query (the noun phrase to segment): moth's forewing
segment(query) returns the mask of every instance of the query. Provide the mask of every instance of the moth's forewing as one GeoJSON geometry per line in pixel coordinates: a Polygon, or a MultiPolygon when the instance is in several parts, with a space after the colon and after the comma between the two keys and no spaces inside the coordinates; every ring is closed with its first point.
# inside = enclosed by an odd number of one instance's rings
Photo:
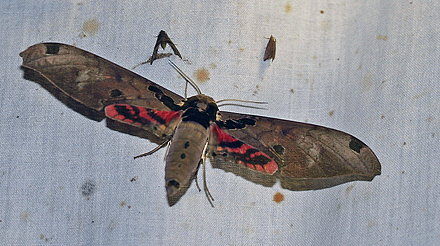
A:
{"type": "MultiPolygon", "coordinates": [[[[225,132],[263,152],[275,160],[279,170],[276,175],[280,178],[283,188],[294,190],[306,190],[326,188],[354,180],[372,180],[375,176],[380,174],[381,167],[377,158],[369,147],[354,137],[344,132],[320,126],[272,118],[226,112],[220,112],[221,118],[218,124],[225,132]]],[[[247,169],[237,168],[236,174],[251,180],[256,179],[263,183],[265,178],[272,179],[266,173],[255,174],[253,169],[247,169]]],[[[210,154],[216,166],[220,164],[225,158],[214,151],[214,155],[210,154]]],[[[234,172],[232,167],[227,170],[234,172]]]]}
{"type": "MultiPolygon", "coordinates": [[[[23,59],[23,67],[34,70],[45,78],[67,96],[73,99],[87,107],[97,111],[102,111],[105,106],[110,104],[121,103],[148,108],[153,108],[159,110],[175,110],[175,106],[183,100],[182,97],[133,72],[128,70],[105,59],[83,50],[69,45],[57,43],[42,43],[31,46],[20,54],[23,59]]],[[[32,77],[27,76],[26,79],[32,79],[32,77]]]]}
{"type": "MultiPolygon", "coordinates": [[[[26,79],[34,81],[40,84],[57,98],[69,107],[91,119],[99,121],[105,117],[103,110],[106,105],[115,104],[126,104],[160,110],[170,110],[175,111],[180,110],[179,104],[184,98],[158,85],[153,82],[107,60],[88,52],[70,45],[55,43],[41,43],[31,46],[19,54],[23,59],[23,68],[26,79]]],[[[129,134],[147,138],[157,143],[162,139],[152,139],[150,133],[108,119],[109,128],[129,134]]]]}

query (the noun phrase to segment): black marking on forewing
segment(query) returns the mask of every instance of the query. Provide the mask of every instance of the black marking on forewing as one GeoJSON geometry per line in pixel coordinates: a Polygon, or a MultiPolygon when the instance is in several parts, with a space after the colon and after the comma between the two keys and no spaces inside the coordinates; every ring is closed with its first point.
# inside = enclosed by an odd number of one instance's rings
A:
{"type": "Polygon", "coordinates": [[[284,153],[285,149],[282,145],[276,144],[278,145],[274,145],[272,146],[276,153],[282,156],[284,153]]]}
{"type": "Polygon", "coordinates": [[[118,89],[114,89],[110,91],[110,97],[115,98],[123,95],[122,91],[121,91],[118,89]]]}
{"type": "Polygon", "coordinates": [[[155,97],[165,105],[173,111],[177,111],[181,110],[181,107],[179,105],[175,104],[174,100],[170,97],[166,95],[158,88],[155,86],[151,85],[147,88],[151,91],[155,93],[155,97]]]}
{"type": "Polygon", "coordinates": [[[217,124],[220,128],[233,129],[242,129],[246,127],[248,125],[252,126],[256,124],[256,122],[254,119],[250,118],[242,118],[238,119],[229,119],[225,121],[218,121],[216,122],[217,124]]]}
{"type": "Polygon", "coordinates": [[[162,93],[163,95],[163,92],[158,88],[152,85],[151,84],[148,88],[149,90],[154,92],[157,93],[162,93]]]}
{"type": "Polygon", "coordinates": [[[59,52],[60,44],[54,43],[47,43],[45,44],[46,48],[46,54],[58,54],[59,52]]]}
{"type": "Polygon", "coordinates": [[[352,137],[350,142],[349,145],[350,148],[358,153],[360,153],[360,151],[364,146],[365,148],[365,144],[364,144],[359,140],[353,137],[352,137]]]}

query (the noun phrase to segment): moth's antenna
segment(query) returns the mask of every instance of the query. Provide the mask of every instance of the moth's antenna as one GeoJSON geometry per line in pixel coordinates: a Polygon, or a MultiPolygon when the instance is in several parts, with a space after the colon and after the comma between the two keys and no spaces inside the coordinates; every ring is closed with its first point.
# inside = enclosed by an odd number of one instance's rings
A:
{"type": "Polygon", "coordinates": [[[217,103],[215,104],[218,104],[222,102],[228,101],[241,102],[247,103],[262,104],[269,104],[266,102],[250,101],[249,100],[233,99],[223,99],[215,102],[217,103]]]}
{"type": "MultiPolygon", "coordinates": [[[[216,102],[216,104],[218,104],[224,102],[241,102],[245,103],[262,104],[267,104],[265,105],[269,104],[266,102],[250,101],[246,100],[234,99],[223,99],[216,102]]],[[[249,108],[260,109],[267,109],[265,108],[253,106],[244,105],[232,103],[226,103],[224,104],[218,105],[218,107],[225,106],[237,106],[249,108]]]]}
{"type": "MultiPolygon", "coordinates": [[[[178,68],[176,64],[174,64],[170,59],[169,61],[170,65],[186,80],[186,82],[190,84],[196,91],[199,95],[202,94],[201,91],[194,81],[188,76],[179,68],[178,68]]],[[[185,99],[187,93],[185,89],[185,91],[185,99]]]]}

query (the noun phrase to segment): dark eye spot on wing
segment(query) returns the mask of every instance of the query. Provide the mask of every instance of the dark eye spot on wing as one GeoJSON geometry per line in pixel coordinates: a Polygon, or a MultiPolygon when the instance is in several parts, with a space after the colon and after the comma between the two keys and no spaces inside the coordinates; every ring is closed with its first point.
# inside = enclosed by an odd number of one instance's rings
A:
{"type": "Polygon", "coordinates": [[[184,145],[184,148],[187,149],[188,148],[190,144],[189,141],[186,141],[184,145]]]}
{"type": "Polygon", "coordinates": [[[46,54],[58,54],[60,45],[58,44],[50,43],[45,44],[46,46],[46,54]]]}
{"type": "Polygon", "coordinates": [[[282,156],[283,155],[284,155],[285,148],[281,145],[273,145],[272,147],[275,151],[276,153],[282,156]]]}
{"type": "Polygon", "coordinates": [[[118,89],[113,89],[110,93],[110,97],[115,98],[121,96],[123,93],[118,89]]]}
{"type": "Polygon", "coordinates": [[[95,192],[96,188],[96,186],[94,182],[90,180],[87,180],[81,187],[81,191],[82,195],[87,197],[91,195],[95,192]]]}
{"type": "Polygon", "coordinates": [[[180,156],[181,159],[185,159],[186,158],[186,154],[184,153],[183,152],[180,156]]]}
{"type": "Polygon", "coordinates": [[[365,144],[364,144],[359,140],[353,137],[352,138],[349,144],[349,146],[350,148],[358,153],[360,153],[360,151],[364,146],[365,148],[365,144]]]}

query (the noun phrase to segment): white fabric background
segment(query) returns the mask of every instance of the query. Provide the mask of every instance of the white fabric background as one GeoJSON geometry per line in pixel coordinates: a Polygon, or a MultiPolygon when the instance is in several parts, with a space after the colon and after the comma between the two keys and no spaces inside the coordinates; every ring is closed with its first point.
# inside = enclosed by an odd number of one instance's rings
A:
{"type": "MultiPolygon", "coordinates": [[[[0,4],[0,58],[2,75],[0,85],[0,244],[12,245],[328,245],[434,245],[440,239],[439,178],[439,62],[439,3],[435,1],[348,1],[340,0],[318,1],[289,0],[283,1],[86,1],[3,0],[0,4]],[[354,182],[319,191],[296,192],[282,189],[278,184],[271,188],[263,187],[221,170],[207,167],[208,186],[215,199],[215,208],[211,208],[204,195],[193,186],[174,207],[167,207],[164,185],[164,149],[147,158],[132,160],[134,156],[156,147],[146,140],[109,130],[104,122],[96,123],[71,110],[34,82],[23,79],[19,52],[36,43],[51,41],[73,44],[127,68],[146,60],[151,54],[158,32],[166,30],[188,63],[174,58],[178,66],[190,76],[202,66],[210,71],[210,80],[199,85],[204,93],[217,99],[234,98],[269,102],[268,110],[225,108],[231,111],[244,112],[318,124],[338,129],[354,135],[371,147],[381,161],[383,173],[371,182],[354,182]],[[277,38],[277,54],[274,62],[261,62],[264,49],[270,34],[277,38]],[[84,183],[92,184],[95,188],[89,199],[81,194],[84,183]],[[284,193],[285,200],[278,204],[271,200],[276,192],[284,193]],[[90,20],[98,22],[96,31],[82,26],[90,20]]],[[[183,95],[184,82],[163,59],[136,69],[138,73],[165,87],[183,95]]]]}

